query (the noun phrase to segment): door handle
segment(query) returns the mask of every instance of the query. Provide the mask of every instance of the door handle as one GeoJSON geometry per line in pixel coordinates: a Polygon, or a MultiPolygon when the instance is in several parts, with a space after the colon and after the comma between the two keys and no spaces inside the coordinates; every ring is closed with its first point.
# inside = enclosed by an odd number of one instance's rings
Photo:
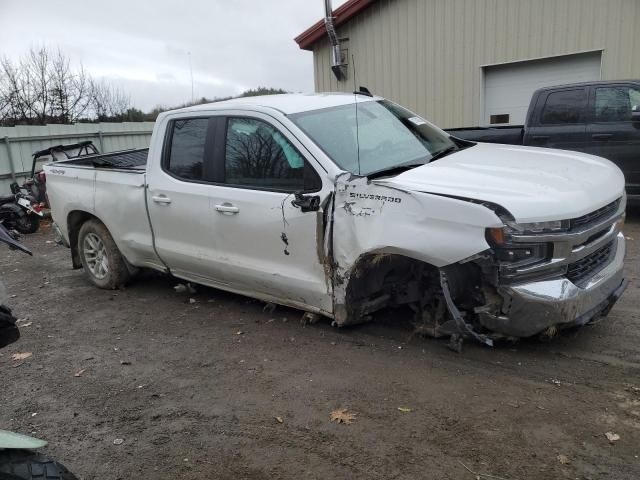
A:
{"type": "Polygon", "coordinates": [[[610,134],[603,133],[599,134],[592,134],[592,138],[595,139],[608,139],[613,137],[613,134],[610,134]]]}
{"type": "Polygon", "coordinates": [[[152,196],[152,200],[157,203],[162,204],[169,204],[171,203],[171,199],[168,197],[164,195],[160,195],[156,196],[152,196]]]}
{"type": "Polygon", "coordinates": [[[534,135],[533,134],[532,139],[538,141],[547,140],[551,137],[543,135],[534,135]]]}
{"type": "Polygon", "coordinates": [[[215,210],[224,214],[231,215],[239,213],[239,208],[229,203],[225,203],[220,205],[215,205],[215,210]]]}

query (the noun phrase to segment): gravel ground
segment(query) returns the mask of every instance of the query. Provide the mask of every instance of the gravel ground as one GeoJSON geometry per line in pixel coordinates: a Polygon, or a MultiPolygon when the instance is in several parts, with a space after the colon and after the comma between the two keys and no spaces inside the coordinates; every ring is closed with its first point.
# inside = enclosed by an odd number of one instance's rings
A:
{"type": "Polygon", "coordinates": [[[640,302],[639,293],[640,214],[634,212],[627,224],[629,288],[610,316],[599,324],[565,333],[549,342],[527,341],[491,349],[467,342],[461,355],[447,350],[445,342],[413,336],[407,322],[399,318],[349,329],[333,329],[326,320],[303,328],[298,311],[279,307],[273,312],[265,311],[261,302],[199,286],[197,294],[175,293],[173,280],[149,273],[122,291],[103,291],[90,286],[80,271],[71,271],[68,250],[53,244],[49,228],[24,239],[34,251],[34,258],[2,250],[0,271],[16,315],[26,321],[20,341],[4,349],[0,358],[0,427],[45,438],[51,443],[45,452],[65,463],[83,479],[327,479],[476,479],[467,469],[505,479],[640,479],[640,302]],[[330,423],[330,412],[341,407],[357,415],[350,425],[330,423]],[[30,359],[13,361],[12,353],[32,352],[30,359]],[[621,439],[611,444],[604,433],[615,432],[621,439]]]}

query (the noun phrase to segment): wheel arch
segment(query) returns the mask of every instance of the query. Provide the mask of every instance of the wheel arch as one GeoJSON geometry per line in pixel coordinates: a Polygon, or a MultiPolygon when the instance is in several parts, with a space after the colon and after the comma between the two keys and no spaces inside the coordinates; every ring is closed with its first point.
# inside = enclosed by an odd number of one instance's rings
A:
{"type": "Polygon", "coordinates": [[[74,269],[78,269],[82,268],[78,245],[79,232],[83,224],[90,220],[94,219],[99,221],[104,224],[100,218],[86,211],[80,210],[72,210],[67,216],[67,228],[70,250],[71,248],[72,264],[74,269]]]}
{"type": "Polygon", "coordinates": [[[437,267],[425,261],[400,253],[379,250],[364,253],[360,255],[351,267],[335,278],[336,292],[341,291],[343,298],[335,298],[334,312],[336,323],[340,325],[345,325],[361,323],[368,321],[369,315],[377,311],[390,306],[410,303],[417,300],[420,292],[420,285],[430,277],[437,280],[438,272],[437,267]]]}
{"type": "Polygon", "coordinates": [[[369,320],[369,315],[385,308],[406,305],[414,306],[426,303],[431,295],[440,295],[440,270],[447,272],[453,297],[461,298],[468,294],[471,282],[478,281],[480,272],[474,262],[462,263],[458,262],[445,266],[438,267],[424,260],[401,253],[380,250],[363,253],[338,281],[342,282],[341,287],[343,297],[341,303],[336,297],[335,318],[337,325],[344,325],[362,323],[369,320]]]}

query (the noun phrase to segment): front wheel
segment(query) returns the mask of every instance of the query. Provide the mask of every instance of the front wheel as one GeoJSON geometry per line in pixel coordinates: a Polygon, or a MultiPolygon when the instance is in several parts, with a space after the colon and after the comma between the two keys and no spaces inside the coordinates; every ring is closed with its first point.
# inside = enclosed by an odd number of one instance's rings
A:
{"type": "Polygon", "coordinates": [[[40,223],[40,216],[33,214],[25,214],[16,219],[16,230],[23,234],[30,234],[35,233],[39,229],[40,223]]]}
{"type": "Polygon", "coordinates": [[[129,279],[130,275],[126,263],[108,230],[99,220],[93,219],[84,223],[80,229],[78,239],[78,246],[80,257],[85,273],[91,282],[100,288],[107,289],[114,289],[124,286],[129,279]]]}
{"type": "Polygon", "coordinates": [[[0,450],[0,479],[15,480],[34,480],[39,479],[74,480],[78,480],[76,476],[72,473],[63,465],[35,452],[24,450],[0,450]]]}

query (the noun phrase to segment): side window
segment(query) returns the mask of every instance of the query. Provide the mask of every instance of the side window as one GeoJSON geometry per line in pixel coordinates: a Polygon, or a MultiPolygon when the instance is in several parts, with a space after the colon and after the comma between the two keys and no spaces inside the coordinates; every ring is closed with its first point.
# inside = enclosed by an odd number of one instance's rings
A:
{"type": "Polygon", "coordinates": [[[260,120],[245,118],[229,118],[227,128],[225,159],[225,184],[253,187],[261,189],[292,192],[305,190],[305,182],[309,187],[309,182],[316,179],[309,179],[310,171],[316,178],[317,175],[291,143],[274,127],[260,120]]]}
{"type": "Polygon", "coordinates": [[[574,124],[583,122],[583,113],[586,109],[587,105],[587,95],[585,89],[578,89],[574,90],[566,90],[550,93],[546,100],[541,118],[541,124],[574,124]]]}
{"type": "Polygon", "coordinates": [[[630,88],[629,93],[630,91],[631,107],[633,112],[640,112],[640,90],[634,88],[630,88]]]}
{"type": "Polygon", "coordinates": [[[192,119],[174,120],[172,123],[172,130],[170,148],[166,162],[165,168],[177,177],[188,180],[203,180],[203,160],[209,120],[205,118],[194,118],[192,119]]]}
{"type": "Polygon", "coordinates": [[[638,93],[638,91],[627,87],[608,87],[604,88],[597,88],[595,94],[595,122],[611,122],[630,121],[632,108],[632,92],[638,93]]]}

